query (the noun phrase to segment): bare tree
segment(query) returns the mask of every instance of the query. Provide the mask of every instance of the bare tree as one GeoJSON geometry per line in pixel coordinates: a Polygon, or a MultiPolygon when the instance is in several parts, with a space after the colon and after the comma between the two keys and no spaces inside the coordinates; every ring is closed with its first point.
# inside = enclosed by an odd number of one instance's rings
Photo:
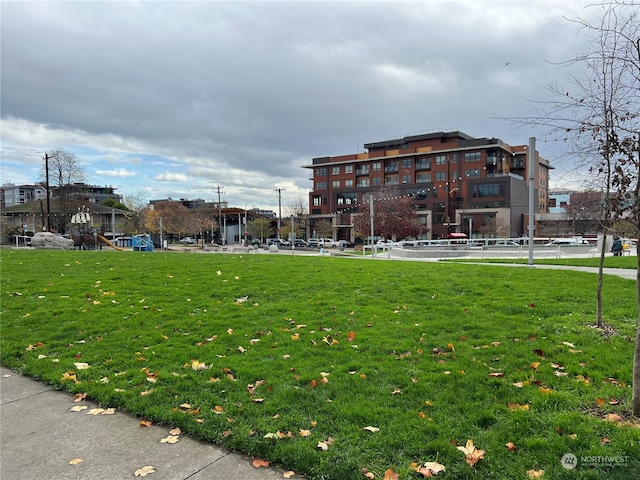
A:
{"type": "MultiPolygon", "coordinates": [[[[535,117],[516,119],[517,123],[547,127],[554,139],[566,142],[571,152],[582,159],[581,167],[586,167],[594,184],[604,191],[603,234],[608,234],[612,223],[622,218],[640,227],[640,76],[640,20],[637,1],[617,1],[591,6],[600,9],[601,15],[598,23],[593,24],[583,19],[571,20],[587,35],[589,49],[564,65],[580,69],[582,74],[567,74],[569,87],[565,88],[555,83],[548,85],[554,100],[544,103],[535,117]]],[[[633,366],[633,414],[640,416],[640,256],[638,256],[637,296],[638,320],[633,366]]],[[[603,267],[606,250],[604,240],[601,245],[597,294],[597,325],[602,327],[602,297],[603,267]]]]}
{"type": "Polygon", "coordinates": [[[147,207],[146,193],[143,189],[139,188],[133,192],[125,193],[123,199],[123,204],[129,209],[129,213],[125,215],[125,219],[123,229],[126,234],[136,234],[145,230],[145,216],[144,214],[147,207]]]}
{"type": "MultiPolygon", "coordinates": [[[[61,147],[57,147],[48,153],[49,184],[57,187],[59,191],[59,196],[63,201],[67,199],[74,183],[84,182],[86,178],[86,174],[77,156],[61,147]]],[[[42,181],[44,181],[46,173],[43,165],[41,172],[42,181]]]]}

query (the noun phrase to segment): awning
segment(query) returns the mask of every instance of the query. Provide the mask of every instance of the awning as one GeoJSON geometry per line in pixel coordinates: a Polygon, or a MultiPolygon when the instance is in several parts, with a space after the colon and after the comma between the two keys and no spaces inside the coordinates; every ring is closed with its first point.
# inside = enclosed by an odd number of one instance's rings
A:
{"type": "Polygon", "coordinates": [[[464,233],[449,233],[447,236],[448,238],[457,239],[467,238],[467,235],[464,233]]]}

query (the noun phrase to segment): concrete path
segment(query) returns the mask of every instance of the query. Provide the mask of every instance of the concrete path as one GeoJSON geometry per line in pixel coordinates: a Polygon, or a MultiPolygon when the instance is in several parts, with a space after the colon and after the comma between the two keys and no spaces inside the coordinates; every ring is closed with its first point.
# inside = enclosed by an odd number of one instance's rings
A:
{"type": "Polygon", "coordinates": [[[270,480],[283,478],[283,471],[275,468],[253,468],[251,458],[226,451],[211,444],[200,442],[181,434],[177,443],[161,443],[161,439],[170,436],[169,427],[161,426],[143,427],[135,417],[116,411],[113,415],[86,414],[90,410],[99,406],[93,402],[87,401],[76,403],[70,394],[51,390],[47,385],[22,376],[4,367],[0,367],[0,479],[5,480],[111,480],[143,478],[135,475],[136,471],[150,465],[155,471],[146,477],[155,480],[270,480]],[[69,409],[81,405],[88,409],[76,412],[69,409]],[[82,459],[75,466],[69,463],[76,459],[82,459]]]}

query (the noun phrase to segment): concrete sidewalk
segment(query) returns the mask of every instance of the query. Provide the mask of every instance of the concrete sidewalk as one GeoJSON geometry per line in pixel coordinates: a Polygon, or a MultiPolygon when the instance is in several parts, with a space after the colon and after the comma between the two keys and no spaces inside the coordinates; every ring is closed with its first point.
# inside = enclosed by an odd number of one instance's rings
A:
{"type": "Polygon", "coordinates": [[[177,444],[161,443],[161,439],[168,437],[170,427],[162,426],[142,427],[138,418],[116,411],[113,415],[87,414],[89,410],[99,407],[96,403],[88,401],[76,403],[70,394],[52,390],[47,385],[22,376],[4,367],[0,367],[0,479],[5,480],[62,480],[70,479],[113,480],[137,478],[134,472],[146,466],[152,466],[155,472],[146,477],[155,480],[260,480],[283,479],[283,471],[275,468],[253,468],[252,459],[188,437],[182,433],[177,444]],[[87,405],[87,409],[75,412],[69,409],[79,405],[87,405]],[[83,459],[78,465],[69,464],[73,459],[83,459]]]}

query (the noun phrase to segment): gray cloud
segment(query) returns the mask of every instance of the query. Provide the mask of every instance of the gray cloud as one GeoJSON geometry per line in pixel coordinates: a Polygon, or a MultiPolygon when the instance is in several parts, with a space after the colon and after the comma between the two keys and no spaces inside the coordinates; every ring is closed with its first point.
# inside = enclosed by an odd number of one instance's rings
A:
{"type": "MultiPolygon", "coordinates": [[[[505,122],[490,120],[494,113],[523,116],[534,108],[528,100],[544,98],[546,83],[559,73],[557,68],[545,61],[571,59],[580,48],[580,37],[562,16],[586,15],[583,2],[452,2],[2,2],[2,124],[22,122],[73,144],[102,151],[113,162],[119,155],[108,155],[107,150],[164,156],[180,165],[182,170],[170,171],[161,166],[147,178],[182,180],[217,181],[248,189],[247,182],[258,182],[265,194],[277,183],[287,182],[302,194],[311,186],[301,166],[313,157],[361,151],[364,143],[423,130],[455,128],[476,136],[498,136],[511,143],[526,143],[527,134],[515,131],[505,122]]],[[[134,166],[110,164],[106,174],[127,172],[134,166]]],[[[3,147],[3,159],[15,154],[3,147]]]]}

